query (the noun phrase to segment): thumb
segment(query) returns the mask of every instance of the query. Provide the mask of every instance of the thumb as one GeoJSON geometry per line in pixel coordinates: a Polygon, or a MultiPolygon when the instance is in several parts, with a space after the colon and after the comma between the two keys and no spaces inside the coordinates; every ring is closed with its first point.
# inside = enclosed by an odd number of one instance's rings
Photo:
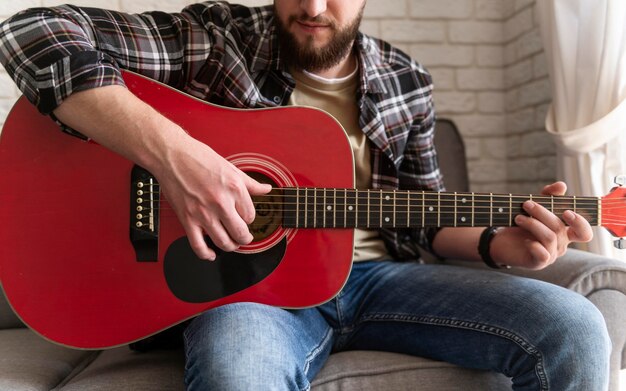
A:
{"type": "Polygon", "coordinates": [[[553,183],[544,187],[541,193],[543,195],[551,195],[560,196],[565,194],[567,190],[567,186],[564,182],[560,181],[553,183]]]}

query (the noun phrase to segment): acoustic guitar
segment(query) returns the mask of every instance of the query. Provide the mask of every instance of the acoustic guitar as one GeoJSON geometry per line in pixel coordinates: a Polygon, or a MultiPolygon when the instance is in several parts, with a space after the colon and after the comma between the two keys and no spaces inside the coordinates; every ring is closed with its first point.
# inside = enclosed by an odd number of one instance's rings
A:
{"type": "Polygon", "coordinates": [[[215,106],[133,73],[123,73],[128,87],[134,94],[252,176],[273,185],[272,193],[254,198],[257,216],[250,228],[255,240],[235,252],[219,252],[214,263],[198,259],[190,248],[185,233],[151,173],[103,147],[62,133],[50,118],[42,115],[23,97],[18,100],[6,120],[0,142],[0,280],[9,303],[24,323],[48,340],[71,347],[87,349],[109,348],[137,341],[223,304],[239,302],[255,302],[287,308],[313,307],[329,300],[343,287],[352,267],[353,228],[452,226],[512,226],[524,200],[533,199],[558,214],[569,208],[583,215],[593,225],[603,225],[618,237],[623,235],[624,188],[618,187],[605,197],[582,197],[354,189],[354,161],[347,135],[335,119],[318,109],[297,107],[250,110],[238,110],[215,106]]]}

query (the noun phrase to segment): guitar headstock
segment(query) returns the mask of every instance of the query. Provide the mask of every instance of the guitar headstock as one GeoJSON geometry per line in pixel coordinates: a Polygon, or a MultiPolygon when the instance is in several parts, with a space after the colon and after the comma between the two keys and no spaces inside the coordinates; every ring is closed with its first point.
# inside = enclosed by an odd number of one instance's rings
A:
{"type": "Polygon", "coordinates": [[[613,236],[620,237],[626,236],[626,187],[618,186],[610,190],[609,194],[601,198],[601,225],[607,229],[613,236]]]}

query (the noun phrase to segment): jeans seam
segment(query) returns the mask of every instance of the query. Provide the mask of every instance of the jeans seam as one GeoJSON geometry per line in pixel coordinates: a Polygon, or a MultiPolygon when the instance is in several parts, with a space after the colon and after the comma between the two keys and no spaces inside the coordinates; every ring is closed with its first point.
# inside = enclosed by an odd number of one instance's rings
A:
{"type": "MultiPolygon", "coordinates": [[[[332,334],[333,330],[332,328],[328,328],[323,338],[319,344],[307,354],[303,367],[303,371],[306,377],[308,377],[308,370],[309,372],[311,362],[319,355],[319,353],[323,351],[324,347],[330,343],[332,339],[332,334]]],[[[301,390],[306,391],[310,389],[310,384],[308,381],[306,387],[301,390]]]]}
{"type": "Polygon", "coordinates": [[[358,323],[363,323],[369,321],[401,321],[458,328],[478,331],[498,336],[512,341],[528,354],[532,355],[537,361],[535,372],[540,382],[542,391],[550,390],[547,382],[547,378],[543,364],[543,358],[540,351],[522,337],[508,330],[495,326],[483,323],[462,320],[424,316],[418,316],[403,314],[376,314],[374,315],[364,315],[358,323]]]}

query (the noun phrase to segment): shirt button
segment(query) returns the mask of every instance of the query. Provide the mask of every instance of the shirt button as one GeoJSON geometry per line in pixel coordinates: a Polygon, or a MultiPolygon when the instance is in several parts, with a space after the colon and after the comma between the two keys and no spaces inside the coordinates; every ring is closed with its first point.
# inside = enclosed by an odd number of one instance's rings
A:
{"type": "Polygon", "coordinates": [[[281,97],[279,96],[274,96],[273,99],[274,103],[278,104],[279,103],[281,102],[281,97]]]}

